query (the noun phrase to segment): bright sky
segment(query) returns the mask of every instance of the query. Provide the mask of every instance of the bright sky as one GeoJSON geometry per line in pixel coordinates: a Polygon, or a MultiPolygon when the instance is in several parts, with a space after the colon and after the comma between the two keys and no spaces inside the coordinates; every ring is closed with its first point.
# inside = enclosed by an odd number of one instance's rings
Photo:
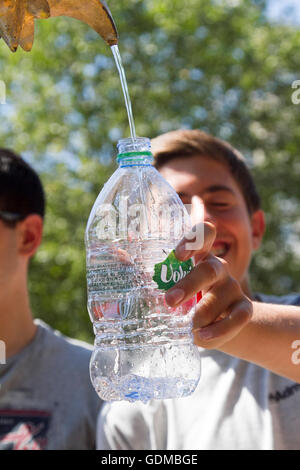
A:
{"type": "Polygon", "coordinates": [[[285,22],[287,23],[300,25],[300,0],[268,0],[268,17],[272,20],[279,21],[280,23],[285,22]]]}

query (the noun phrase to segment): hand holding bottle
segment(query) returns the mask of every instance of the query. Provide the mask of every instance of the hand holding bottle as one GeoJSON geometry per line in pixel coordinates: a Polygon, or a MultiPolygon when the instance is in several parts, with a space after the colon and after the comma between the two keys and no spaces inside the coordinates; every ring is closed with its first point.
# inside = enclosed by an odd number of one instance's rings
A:
{"type": "Polygon", "coordinates": [[[211,254],[211,249],[216,237],[216,229],[211,223],[205,222],[196,228],[204,231],[202,246],[193,250],[186,249],[188,240],[184,238],[176,247],[176,255],[179,260],[184,261],[194,256],[195,266],[189,274],[166,293],[166,302],[173,307],[177,307],[186,302],[198,292],[202,291],[202,298],[197,305],[193,321],[193,330],[195,345],[210,349],[216,349],[237,335],[243,327],[247,325],[251,318],[253,309],[251,300],[244,294],[239,283],[230,275],[226,260],[211,254]]]}

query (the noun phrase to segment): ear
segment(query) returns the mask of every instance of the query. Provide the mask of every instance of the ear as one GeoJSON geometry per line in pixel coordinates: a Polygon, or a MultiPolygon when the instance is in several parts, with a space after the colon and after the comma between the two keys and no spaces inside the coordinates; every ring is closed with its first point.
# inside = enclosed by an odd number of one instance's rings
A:
{"type": "Polygon", "coordinates": [[[29,258],[33,256],[36,252],[40,244],[42,239],[43,225],[43,221],[42,217],[36,214],[33,214],[28,216],[22,221],[18,223],[18,249],[20,254],[25,256],[29,258]]]}
{"type": "Polygon", "coordinates": [[[253,213],[251,217],[252,235],[253,249],[256,250],[259,248],[266,228],[265,217],[264,212],[261,210],[257,210],[257,211],[253,213]]]}

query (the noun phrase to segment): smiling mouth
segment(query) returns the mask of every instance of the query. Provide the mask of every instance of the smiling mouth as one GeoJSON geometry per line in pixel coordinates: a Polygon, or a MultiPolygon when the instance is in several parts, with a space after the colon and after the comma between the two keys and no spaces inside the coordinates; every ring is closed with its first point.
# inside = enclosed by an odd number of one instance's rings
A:
{"type": "Polygon", "coordinates": [[[211,252],[214,256],[224,258],[228,252],[230,248],[230,245],[227,243],[222,243],[224,242],[220,243],[214,244],[216,245],[212,247],[211,252]]]}

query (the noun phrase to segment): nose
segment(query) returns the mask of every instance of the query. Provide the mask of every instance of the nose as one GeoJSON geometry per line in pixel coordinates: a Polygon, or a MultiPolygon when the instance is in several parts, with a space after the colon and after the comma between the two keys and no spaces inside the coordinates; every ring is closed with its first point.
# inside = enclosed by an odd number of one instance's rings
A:
{"type": "Polygon", "coordinates": [[[191,216],[192,224],[195,225],[201,222],[207,221],[215,224],[215,220],[213,216],[208,209],[203,200],[200,196],[196,195],[192,197],[191,204],[191,216]]]}

